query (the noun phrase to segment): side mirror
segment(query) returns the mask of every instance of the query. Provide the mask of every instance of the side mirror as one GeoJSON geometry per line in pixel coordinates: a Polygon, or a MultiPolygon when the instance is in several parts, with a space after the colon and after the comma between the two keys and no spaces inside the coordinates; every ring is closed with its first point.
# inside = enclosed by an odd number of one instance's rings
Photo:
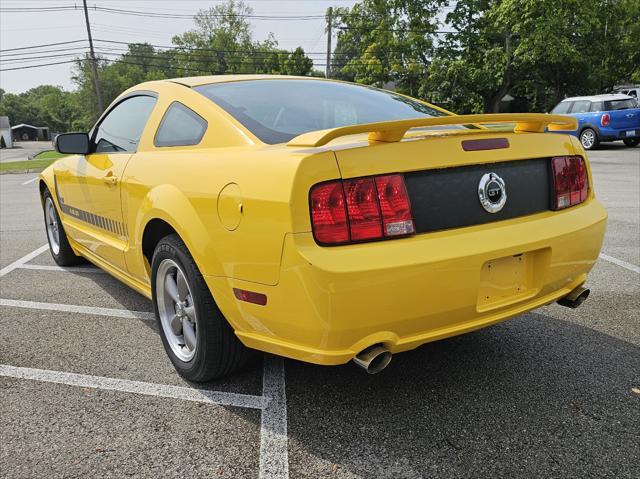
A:
{"type": "Polygon", "coordinates": [[[85,155],[90,152],[89,143],[89,137],[87,133],[65,133],[57,136],[55,140],[55,148],[57,152],[65,154],[76,154],[85,155]]]}

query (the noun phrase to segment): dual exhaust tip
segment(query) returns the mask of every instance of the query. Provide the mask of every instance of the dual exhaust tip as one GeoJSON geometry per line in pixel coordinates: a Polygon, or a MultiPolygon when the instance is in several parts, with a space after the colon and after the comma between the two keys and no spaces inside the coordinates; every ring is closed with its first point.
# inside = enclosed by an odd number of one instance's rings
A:
{"type": "Polygon", "coordinates": [[[362,368],[369,374],[377,374],[387,367],[392,358],[392,354],[388,349],[383,346],[378,344],[369,347],[357,354],[353,359],[354,363],[362,368]]]}
{"type": "Polygon", "coordinates": [[[561,299],[557,301],[558,304],[567,307],[574,309],[579,307],[588,297],[590,293],[590,290],[586,288],[580,286],[571,291],[568,295],[561,299]]]}

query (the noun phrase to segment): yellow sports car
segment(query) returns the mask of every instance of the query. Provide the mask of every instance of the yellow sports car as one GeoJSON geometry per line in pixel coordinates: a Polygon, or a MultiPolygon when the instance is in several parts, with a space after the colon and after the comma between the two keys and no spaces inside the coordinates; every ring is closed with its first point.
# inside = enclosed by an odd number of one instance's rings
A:
{"type": "Polygon", "coordinates": [[[193,381],[205,381],[231,373],[243,365],[251,348],[326,366],[354,361],[371,373],[384,369],[394,353],[493,324],[554,301],[575,308],[588,296],[585,281],[598,256],[606,226],[607,213],[595,198],[588,160],[577,138],[545,131],[576,129],[573,117],[537,114],[456,115],[416,99],[360,85],[318,79],[269,76],[210,76],[148,82],[125,91],[107,110],[90,132],[59,135],[56,150],[67,155],[42,172],[40,184],[47,234],[52,255],[59,265],[71,265],[85,258],[152,300],[165,349],[179,373],[193,381]]]}

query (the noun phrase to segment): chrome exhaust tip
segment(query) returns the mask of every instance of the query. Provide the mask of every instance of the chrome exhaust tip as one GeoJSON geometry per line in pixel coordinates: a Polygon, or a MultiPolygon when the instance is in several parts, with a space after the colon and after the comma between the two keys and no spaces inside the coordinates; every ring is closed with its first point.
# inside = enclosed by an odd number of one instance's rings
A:
{"type": "Polygon", "coordinates": [[[557,303],[563,306],[568,307],[573,309],[577,308],[586,300],[590,293],[590,290],[581,286],[576,288],[563,298],[557,301],[557,303]]]}
{"type": "Polygon", "coordinates": [[[369,374],[377,374],[388,366],[392,358],[392,353],[384,347],[380,345],[374,345],[362,351],[354,357],[353,362],[365,370],[369,374]]]}

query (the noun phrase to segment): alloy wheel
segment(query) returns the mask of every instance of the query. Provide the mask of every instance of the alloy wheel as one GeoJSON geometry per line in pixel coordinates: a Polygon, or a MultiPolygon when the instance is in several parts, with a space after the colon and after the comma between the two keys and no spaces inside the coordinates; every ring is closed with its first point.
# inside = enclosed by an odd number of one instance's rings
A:
{"type": "Polygon", "coordinates": [[[197,346],[197,327],[196,312],[193,297],[186,276],[178,264],[170,259],[164,259],[158,267],[156,278],[156,300],[161,323],[167,341],[173,352],[181,361],[187,362],[194,358],[197,346]]]}

